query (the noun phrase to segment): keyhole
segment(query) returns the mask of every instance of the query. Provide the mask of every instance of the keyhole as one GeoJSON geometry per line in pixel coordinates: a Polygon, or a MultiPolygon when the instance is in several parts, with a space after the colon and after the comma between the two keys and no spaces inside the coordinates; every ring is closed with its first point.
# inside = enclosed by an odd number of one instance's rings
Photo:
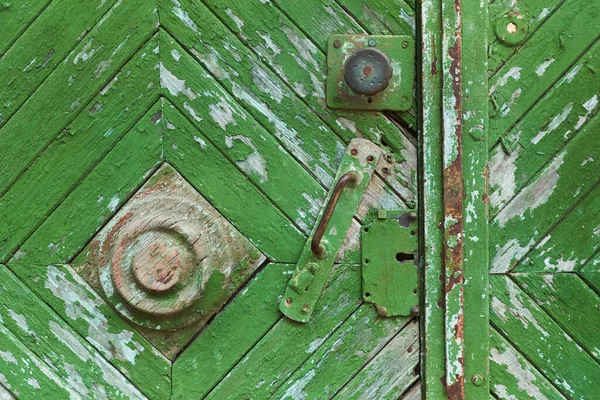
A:
{"type": "Polygon", "coordinates": [[[401,252],[396,254],[396,260],[400,262],[411,261],[409,260],[414,260],[414,254],[410,253],[403,253],[401,252]]]}

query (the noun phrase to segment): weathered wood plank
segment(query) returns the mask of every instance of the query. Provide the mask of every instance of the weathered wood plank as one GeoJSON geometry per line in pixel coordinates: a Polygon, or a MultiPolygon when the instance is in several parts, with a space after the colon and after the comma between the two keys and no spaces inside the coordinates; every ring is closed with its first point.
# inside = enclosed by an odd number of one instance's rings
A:
{"type": "Polygon", "coordinates": [[[492,73],[496,72],[504,63],[509,62],[511,57],[519,51],[519,46],[514,47],[505,45],[497,39],[495,32],[495,21],[506,13],[511,11],[520,13],[528,23],[528,29],[525,41],[536,33],[537,29],[564,3],[564,0],[499,0],[497,1],[490,1],[489,10],[492,29],[489,32],[490,46],[488,56],[488,70],[492,73]]]}
{"type": "MultiPolygon", "coordinates": [[[[268,130],[308,169],[325,185],[329,186],[344,146],[335,136],[334,132],[347,141],[356,136],[368,138],[376,142],[383,141],[397,151],[401,161],[390,169],[392,177],[383,176],[389,181],[413,182],[416,164],[407,164],[403,161],[416,159],[415,147],[400,133],[398,128],[380,113],[338,113],[326,108],[324,88],[326,65],[325,55],[321,52],[283,15],[269,2],[262,4],[254,2],[229,1],[225,2],[213,1],[206,3],[232,31],[237,34],[238,39],[204,6],[187,7],[185,19],[181,7],[186,8],[187,1],[170,4],[166,0],[161,4],[164,9],[161,15],[165,28],[187,47],[192,53],[232,94],[268,130]],[[208,38],[197,26],[212,26],[216,36],[208,38]],[[273,28],[268,34],[264,34],[264,24],[260,21],[269,21],[273,28]],[[239,68],[240,62],[250,65],[248,70],[239,68]],[[249,46],[258,56],[260,60],[244,46],[249,46]],[[260,20],[253,17],[260,14],[264,16],[260,20]],[[198,41],[205,44],[198,47],[198,41]],[[234,83],[229,77],[236,77],[234,83]]],[[[413,198],[412,191],[404,189],[403,198],[413,198]]]]}
{"type": "Polygon", "coordinates": [[[596,134],[600,128],[600,118],[594,118],[553,159],[539,174],[535,177],[499,212],[490,225],[490,257],[492,261],[492,273],[500,273],[508,271],[544,237],[553,225],[598,183],[597,172],[600,165],[600,148],[597,144],[596,134]]]}
{"type": "Polygon", "coordinates": [[[515,399],[524,398],[541,400],[552,399],[564,399],[565,397],[522,355],[494,329],[490,329],[490,390],[498,399],[515,399]]]}
{"type": "Polygon", "coordinates": [[[581,268],[579,275],[600,295],[600,252],[598,252],[588,263],[581,268]]]}
{"type": "Polygon", "coordinates": [[[17,263],[9,264],[9,268],[39,297],[47,304],[82,337],[99,351],[103,357],[120,371],[147,396],[151,398],[167,398],[171,391],[171,363],[163,356],[119,315],[68,265],[38,265],[17,263]]]}
{"type": "Polygon", "coordinates": [[[42,1],[15,3],[6,3],[0,6],[0,24],[3,28],[4,33],[0,38],[0,56],[1,58],[10,47],[23,33],[37,17],[41,14],[52,0],[43,0],[42,1]]]}
{"type": "MultiPolygon", "coordinates": [[[[516,125],[502,137],[502,144],[497,144],[491,152],[490,163],[490,204],[492,217],[500,209],[534,177],[544,165],[551,161],[558,151],[584,128],[597,112],[600,93],[600,74],[596,74],[596,66],[600,66],[600,42],[594,45],[565,75],[557,84],[550,89],[516,125]]],[[[510,112],[509,107],[504,112],[510,112]]]]}
{"type": "MultiPolygon", "coordinates": [[[[82,249],[99,228],[105,224],[131,195],[158,166],[162,159],[162,145],[161,104],[155,104],[146,113],[115,145],[93,168],[67,196],[63,202],[53,211],[19,249],[13,258],[19,262],[51,264],[67,263],[82,249]]],[[[78,149],[73,155],[80,157],[90,147],[89,142],[87,147],[78,149]]],[[[110,135],[121,136],[120,127],[110,135]]],[[[112,123],[123,123],[123,119],[115,118],[112,123]]],[[[104,128],[97,133],[101,140],[104,128]]],[[[108,114],[110,119],[114,118],[114,114],[108,114]]],[[[123,92],[119,93],[127,100],[123,92]]]]}
{"type": "Polygon", "coordinates": [[[518,351],[526,357],[545,377],[567,397],[575,399],[594,398],[597,391],[594,383],[600,378],[600,365],[569,336],[529,297],[506,275],[490,275],[491,291],[490,319],[495,328],[507,336],[518,351]],[[570,367],[564,369],[565,364],[570,367]]]}
{"type": "Polygon", "coordinates": [[[338,4],[357,21],[371,34],[398,35],[410,35],[415,36],[415,25],[414,10],[404,0],[337,0],[338,4]]]}
{"type": "MultiPolygon", "coordinates": [[[[162,54],[160,68],[160,78],[165,94],[190,121],[231,163],[235,165],[291,220],[306,234],[310,231],[326,196],[326,190],[278,143],[277,139],[259,125],[213,77],[201,66],[165,31],[160,31],[160,46],[162,54]]],[[[301,110],[293,109],[293,113],[301,113],[301,110]]]]}
{"type": "Polygon", "coordinates": [[[523,261],[514,268],[512,272],[525,272],[529,273],[538,272],[548,273],[555,272],[566,272],[577,271],[593,256],[599,247],[600,239],[600,186],[597,186],[561,221],[554,227],[526,257],[523,261]]]}
{"type": "Polygon", "coordinates": [[[501,111],[510,108],[510,112],[501,114],[492,114],[490,121],[490,146],[520,118],[568,69],[571,65],[598,37],[595,21],[600,17],[600,8],[596,0],[566,0],[558,12],[551,15],[546,22],[539,28],[534,36],[521,47],[519,52],[490,79],[490,94],[501,111]]]}
{"type": "Polygon", "coordinates": [[[536,304],[549,314],[557,324],[596,360],[600,363],[600,343],[598,335],[600,331],[600,297],[584,282],[575,274],[568,273],[544,274],[526,273],[528,274],[512,274],[517,283],[533,298],[536,304]]]}
{"type": "MultiPolygon", "coordinates": [[[[0,60],[0,74],[3,78],[0,84],[0,127],[4,125],[46,78],[87,34],[114,4],[116,0],[105,1],[99,0],[89,1],[77,0],[66,3],[57,1],[49,5],[35,21],[16,41],[0,60]],[[70,23],[61,23],[57,21],[68,21],[70,23]],[[75,14],[78,18],[69,18],[75,14]]],[[[8,26],[1,25],[8,33],[10,25],[16,20],[9,20],[8,26]]],[[[26,2],[20,2],[22,10],[26,2]]],[[[18,7],[16,3],[7,9],[18,7]]]]}
{"type": "MultiPolygon", "coordinates": [[[[81,395],[64,381],[39,357],[30,350],[10,331],[4,326],[2,318],[0,318],[0,399],[7,400],[14,400],[13,393],[25,399],[82,399],[81,395]]],[[[2,265],[1,269],[7,269],[2,265]]]]}
{"type": "Polygon", "coordinates": [[[203,398],[216,385],[271,328],[282,316],[276,306],[295,268],[295,264],[268,264],[259,272],[224,310],[206,327],[173,364],[173,399],[203,398]]]}
{"type": "Polygon", "coordinates": [[[85,398],[117,398],[140,399],[145,398],[122,374],[113,367],[90,345],[75,332],[6,268],[0,268],[0,316],[5,326],[25,345],[40,358],[47,361],[48,367],[75,389],[85,398]]]}
{"type": "Polygon", "coordinates": [[[416,369],[419,363],[419,330],[417,321],[413,320],[362,369],[334,398],[339,399],[396,399],[418,379],[419,375],[416,369]]]}
{"type": "Polygon", "coordinates": [[[357,308],[360,303],[360,279],[359,268],[354,265],[338,265],[331,278],[330,284],[319,300],[309,322],[300,324],[283,317],[226,376],[207,397],[207,399],[236,398],[268,398],[306,361],[357,308]]]}
{"type": "Polygon", "coordinates": [[[304,235],[260,192],[247,180],[245,176],[226,159],[219,152],[196,128],[169,103],[165,103],[163,110],[166,126],[164,137],[166,159],[223,215],[262,252],[273,260],[280,262],[295,262],[306,240],[304,235]],[[225,184],[228,190],[223,190],[225,184]]]}
{"type": "MultiPolygon", "coordinates": [[[[95,97],[87,106],[87,111],[81,112],[75,120],[64,129],[62,133],[19,178],[10,189],[0,200],[0,259],[6,259],[15,249],[47,216],[65,197],[85,175],[144,114],[158,98],[157,82],[158,74],[149,72],[159,58],[152,51],[158,43],[152,39],[138,54],[116,77],[112,84],[95,97]]],[[[154,116],[150,115],[138,126],[144,130],[154,116]]],[[[10,157],[19,157],[24,151],[9,152],[10,157]]],[[[40,129],[36,129],[36,134],[31,136],[37,136],[40,129]]]]}
{"type": "Polygon", "coordinates": [[[64,60],[54,72],[50,74],[36,92],[0,130],[0,192],[4,193],[7,189],[68,124],[111,79],[116,73],[154,33],[156,22],[151,2],[140,2],[124,1],[110,12],[64,60]],[[35,134],[31,133],[31,126],[35,126],[35,134]]]}
{"type": "MultiPolygon", "coordinates": [[[[331,398],[350,380],[374,358],[380,353],[385,346],[392,346],[391,342],[402,329],[412,330],[417,341],[418,331],[414,322],[414,329],[406,325],[410,322],[410,318],[380,318],[373,304],[364,304],[347,319],[318,349],[274,394],[273,398],[288,399],[308,399],[331,398]]],[[[414,351],[418,353],[418,348],[414,348],[414,351]]]]}
{"type": "Polygon", "coordinates": [[[413,385],[401,398],[401,399],[406,400],[420,400],[422,397],[422,391],[421,382],[420,380],[413,384],[413,385]]]}

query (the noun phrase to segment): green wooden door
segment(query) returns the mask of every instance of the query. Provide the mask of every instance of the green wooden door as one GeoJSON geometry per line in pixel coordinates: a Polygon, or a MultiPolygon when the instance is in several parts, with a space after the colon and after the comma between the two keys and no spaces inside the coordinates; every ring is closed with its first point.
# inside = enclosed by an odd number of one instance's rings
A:
{"type": "Polygon", "coordinates": [[[420,398],[419,322],[415,317],[380,318],[374,306],[362,302],[359,235],[361,225],[373,220],[378,211],[416,208],[416,107],[403,113],[332,111],[325,106],[326,45],[329,35],[344,33],[411,35],[415,34],[415,4],[398,0],[366,2],[358,1],[101,0],[93,1],[48,0],[32,2],[13,0],[0,4],[0,250],[0,398],[5,399],[138,399],[420,398]],[[345,155],[353,138],[368,138],[382,152],[362,201],[347,230],[328,283],[307,324],[295,323],[281,314],[278,305],[345,155]]]}

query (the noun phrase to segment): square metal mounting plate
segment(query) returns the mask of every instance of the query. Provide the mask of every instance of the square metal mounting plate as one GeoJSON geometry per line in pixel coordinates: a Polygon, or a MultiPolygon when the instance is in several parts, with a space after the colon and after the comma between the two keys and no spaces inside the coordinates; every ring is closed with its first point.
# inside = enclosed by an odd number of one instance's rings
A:
{"type": "Polygon", "coordinates": [[[414,40],[411,36],[361,35],[331,35],[328,42],[327,69],[327,106],[336,109],[359,110],[381,110],[408,111],[412,105],[415,70],[414,64],[415,56],[415,49],[414,40]],[[391,65],[392,73],[386,88],[375,94],[361,94],[352,89],[345,78],[347,60],[359,51],[364,49],[376,50],[386,55],[391,65]]]}

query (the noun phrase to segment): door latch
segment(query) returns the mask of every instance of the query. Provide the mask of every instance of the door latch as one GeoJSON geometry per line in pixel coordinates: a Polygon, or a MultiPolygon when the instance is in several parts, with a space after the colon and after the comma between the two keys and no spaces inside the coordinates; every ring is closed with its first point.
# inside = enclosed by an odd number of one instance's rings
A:
{"type": "Polygon", "coordinates": [[[310,235],[297,262],[295,273],[289,282],[279,308],[290,319],[301,322],[307,322],[311,315],[328,279],[331,269],[367,187],[381,153],[381,149],[373,143],[364,139],[358,138],[351,141],[343,157],[335,179],[336,184],[330,190],[325,208],[321,210],[318,218],[319,222],[310,235]]]}

